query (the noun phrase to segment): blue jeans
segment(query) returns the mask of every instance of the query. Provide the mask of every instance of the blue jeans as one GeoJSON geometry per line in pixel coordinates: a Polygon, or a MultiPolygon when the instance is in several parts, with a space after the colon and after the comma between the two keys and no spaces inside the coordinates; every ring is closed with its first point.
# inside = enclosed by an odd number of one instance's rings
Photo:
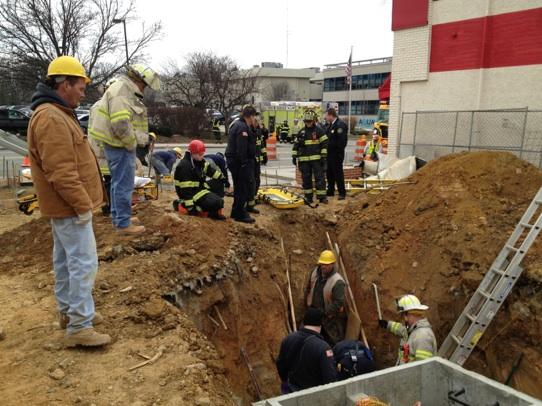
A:
{"type": "Polygon", "coordinates": [[[135,151],[129,151],[123,148],[118,148],[112,147],[106,144],[104,150],[110,171],[111,175],[111,199],[110,203],[112,220],[113,224],[116,228],[125,228],[130,225],[132,200],[132,196],[134,188],[135,171],[136,163],[135,161],[136,157],[135,151]]]}
{"type": "Polygon", "coordinates": [[[69,316],[69,322],[67,328],[68,333],[92,327],[95,309],[92,294],[92,290],[98,266],[96,243],[91,221],[83,225],[76,224],[77,216],[59,219],[52,219],[51,222],[54,245],[53,250],[53,264],[55,276],[55,293],[59,311],[69,316]]]}
{"type": "Polygon", "coordinates": [[[153,167],[157,175],[161,175],[164,176],[166,175],[170,175],[170,172],[168,168],[163,161],[159,158],[155,156],[152,156],[151,161],[153,167]]]}

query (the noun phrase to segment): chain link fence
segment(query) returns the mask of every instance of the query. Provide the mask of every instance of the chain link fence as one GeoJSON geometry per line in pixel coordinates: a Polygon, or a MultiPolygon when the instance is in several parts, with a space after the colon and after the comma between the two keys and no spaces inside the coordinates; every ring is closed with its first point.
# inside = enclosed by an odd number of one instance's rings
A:
{"type": "Polygon", "coordinates": [[[402,113],[399,138],[399,156],[403,157],[411,155],[415,155],[425,160],[429,160],[452,153],[463,151],[490,150],[508,151],[542,169],[542,110],[524,110],[496,110],[462,111],[406,112],[402,113]]]}

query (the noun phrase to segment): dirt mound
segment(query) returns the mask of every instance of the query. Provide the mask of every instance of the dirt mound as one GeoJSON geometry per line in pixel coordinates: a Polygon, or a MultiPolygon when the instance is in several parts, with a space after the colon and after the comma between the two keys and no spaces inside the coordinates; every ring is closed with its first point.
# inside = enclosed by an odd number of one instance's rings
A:
{"type": "MultiPolygon", "coordinates": [[[[413,184],[399,186],[378,196],[364,195],[351,201],[343,212],[338,229],[339,240],[342,244],[347,263],[357,276],[351,278],[369,337],[376,349],[381,366],[391,366],[398,352],[395,340],[376,326],[376,307],[371,283],[378,283],[385,318],[397,319],[394,307],[394,298],[406,292],[416,293],[430,306],[429,318],[435,329],[438,341],[442,342],[542,183],[542,171],[508,153],[479,152],[451,155],[430,163],[409,179],[413,184]]],[[[513,292],[482,339],[466,366],[497,380],[503,382],[515,359],[521,351],[525,354],[522,365],[515,375],[512,384],[517,388],[542,399],[542,390],[540,384],[542,353],[540,342],[542,327],[542,262],[541,257],[542,247],[539,241],[531,249],[524,263],[525,271],[513,292]]]]}

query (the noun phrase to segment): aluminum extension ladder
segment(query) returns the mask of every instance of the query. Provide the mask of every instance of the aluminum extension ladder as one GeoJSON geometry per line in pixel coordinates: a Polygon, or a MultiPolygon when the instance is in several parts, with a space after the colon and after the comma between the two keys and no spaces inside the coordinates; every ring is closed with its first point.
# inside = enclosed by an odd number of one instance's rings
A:
{"type": "Polygon", "coordinates": [[[487,273],[440,348],[438,355],[460,365],[464,364],[483,334],[514,286],[522,272],[521,262],[538,235],[542,226],[542,214],[539,209],[542,204],[542,187],[541,187],[487,273]],[[534,217],[536,221],[532,223],[534,217]]]}

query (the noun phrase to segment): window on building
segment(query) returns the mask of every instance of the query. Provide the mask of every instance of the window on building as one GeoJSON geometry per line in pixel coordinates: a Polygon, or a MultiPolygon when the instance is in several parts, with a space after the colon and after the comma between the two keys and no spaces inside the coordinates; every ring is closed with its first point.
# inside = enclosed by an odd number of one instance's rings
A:
{"type": "Polygon", "coordinates": [[[346,77],[338,77],[336,78],[335,79],[335,91],[340,91],[347,90],[346,79],[346,77]]]}
{"type": "MultiPolygon", "coordinates": [[[[379,108],[379,100],[363,100],[359,101],[351,101],[351,115],[377,115],[379,108]]],[[[339,115],[348,115],[348,102],[339,102],[339,115]]]]}
{"type": "MultiPolygon", "coordinates": [[[[389,74],[389,72],[384,73],[379,73],[360,75],[352,75],[352,90],[371,89],[376,89],[380,87],[385,80],[389,74]]],[[[346,77],[337,77],[335,78],[328,78],[324,80],[324,92],[339,91],[344,91],[349,89],[347,84],[346,77]]]]}

